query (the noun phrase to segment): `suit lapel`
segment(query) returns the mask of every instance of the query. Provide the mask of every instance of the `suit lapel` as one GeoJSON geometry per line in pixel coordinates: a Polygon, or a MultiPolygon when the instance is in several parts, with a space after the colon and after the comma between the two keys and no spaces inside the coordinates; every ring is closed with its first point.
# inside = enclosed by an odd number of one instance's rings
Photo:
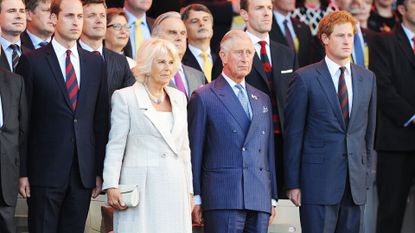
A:
{"type": "Polygon", "coordinates": [[[47,56],[47,60],[56,82],[64,97],[66,104],[67,102],[68,108],[72,111],[67,90],[66,87],[65,81],[65,77],[63,77],[58,60],[57,56],[54,51],[52,45],[52,43],[49,43],[46,47],[47,56]]]}
{"type": "MultiPolygon", "coordinates": [[[[254,133],[258,126],[258,125],[263,119],[260,117],[263,112],[267,106],[263,104],[263,101],[262,101],[254,88],[248,84],[247,83],[246,87],[250,104],[252,109],[252,118],[247,135],[245,139],[245,141],[247,141],[256,134],[254,134],[254,133]]],[[[271,111],[271,109],[267,109],[267,111],[271,111]]]]}
{"type": "Polygon", "coordinates": [[[398,42],[399,42],[398,45],[401,51],[401,53],[405,54],[412,65],[415,67],[415,54],[411,51],[413,51],[409,41],[406,35],[401,26],[400,25],[397,29],[396,27],[396,34],[398,42]]]}
{"type": "Polygon", "coordinates": [[[363,78],[356,68],[354,64],[351,64],[351,75],[352,79],[353,95],[353,102],[350,117],[349,124],[350,126],[353,122],[356,114],[358,114],[356,112],[358,109],[361,98],[360,96],[361,96],[363,89],[361,88],[363,88],[362,84],[363,78]]]}
{"type": "Polygon", "coordinates": [[[0,46],[1,47],[0,62],[0,66],[11,72],[12,72],[10,68],[10,65],[7,59],[6,55],[2,46],[0,46]]]}
{"type": "Polygon", "coordinates": [[[266,84],[269,90],[271,90],[271,86],[270,88],[269,83],[265,72],[263,68],[262,63],[260,59],[260,58],[256,52],[253,59],[253,69],[257,71],[258,72],[260,76],[266,84]]]}
{"type": "Polygon", "coordinates": [[[80,68],[80,75],[82,87],[80,84],[77,100],[77,106],[75,110],[80,109],[84,108],[82,107],[85,102],[83,100],[84,95],[87,95],[88,91],[88,88],[90,80],[91,75],[98,75],[96,74],[89,74],[88,71],[83,49],[78,45],[78,49],[80,68]]]}
{"type": "Polygon", "coordinates": [[[210,87],[213,92],[214,92],[225,107],[233,117],[238,123],[243,131],[246,133],[249,125],[250,125],[250,122],[243,108],[238,99],[235,95],[231,87],[230,86],[223,77],[221,74],[215,81],[214,85],[210,87]]]}
{"type": "MultiPolygon", "coordinates": [[[[144,109],[144,114],[145,116],[153,125],[172,150],[176,153],[177,153],[177,149],[175,145],[174,141],[172,137],[172,134],[165,131],[158,120],[157,112],[155,108],[154,108],[148,95],[144,87],[141,83],[137,82],[134,85],[134,89],[137,100],[141,109],[144,109]]],[[[172,99],[171,97],[171,101],[173,112],[173,117],[177,117],[178,112],[177,111],[177,100],[173,97],[172,99]]],[[[175,118],[174,122],[175,122],[177,118],[175,118]]],[[[171,96],[170,94],[169,97],[171,96]]],[[[174,130],[174,125],[173,128],[174,130]]]]}
{"type": "Polygon", "coordinates": [[[345,123],[341,113],[340,103],[339,103],[337,94],[330,74],[327,66],[324,60],[324,58],[319,64],[317,68],[317,71],[319,74],[317,78],[323,90],[332,109],[334,114],[345,130],[345,123]]]}
{"type": "Polygon", "coordinates": [[[6,87],[5,82],[7,82],[9,81],[5,79],[10,77],[4,77],[3,73],[1,73],[0,80],[0,88],[1,106],[0,111],[2,111],[3,119],[3,124],[0,128],[4,128],[7,124],[7,118],[10,107],[11,101],[9,101],[10,94],[6,87]]]}

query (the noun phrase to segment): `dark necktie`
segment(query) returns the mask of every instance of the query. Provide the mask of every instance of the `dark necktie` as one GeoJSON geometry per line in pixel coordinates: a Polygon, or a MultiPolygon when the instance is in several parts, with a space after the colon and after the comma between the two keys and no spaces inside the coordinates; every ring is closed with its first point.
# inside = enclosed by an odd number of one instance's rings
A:
{"type": "Polygon", "coordinates": [[[354,38],[354,43],[355,59],[357,59],[353,62],[356,64],[363,66],[365,65],[364,58],[364,53],[361,42],[360,38],[358,33],[355,33],[354,38]]]}
{"type": "Polygon", "coordinates": [[[346,127],[347,127],[349,119],[349,112],[348,93],[347,86],[345,80],[345,76],[344,74],[346,67],[340,67],[340,73],[338,85],[338,96],[342,113],[342,115],[344,119],[346,127]]]}
{"type": "Polygon", "coordinates": [[[12,70],[15,71],[15,69],[18,63],[20,57],[19,56],[18,52],[19,46],[15,44],[12,44],[9,46],[12,50],[12,70]]]}
{"type": "Polygon", "coordinates": [[[66,62],[65,60],[66,66],[66,87],[68,92],[70,103],[72,110],[75,110],[77,105],[77,98],[79,89],[75,71],[70,59],[71,51],[72,50],[67,50],[66,53],[66,62]]]}
{"type": "Polygon", "coordinates": [[[287,45],[295,51],[294,41],[288,26],[288,21],[286,18],[283,22],[284,26],[285,35],[287,43],[287,45]]]}
{"type": "Polygon", "coordinates": [[[261,60],[263,68],[266,74],[268,83],[270,88],[271,99],[272,109],[272,117],[274,132],[276,134],[280,134],[282,133],[281,129],[280,120],[278,109],[278,104],[276,100],[276,95],[273,82],[272,73],[272,67],[269,61],[266,48],[267,42],[265,41],[259,41],[260,47],[261,45],[260,54],[261,60]]]}
{"type": "Polygon", "coordinates": [[[413,52],[415,56],[415,35],[412,39],[413,43],[413,52]]]}
{"type": "Polygon", "coordinates": [[[45,41],[43,41],[38,44],[40,47],[41,48],[47,45],[49,43],[45,41]]]}

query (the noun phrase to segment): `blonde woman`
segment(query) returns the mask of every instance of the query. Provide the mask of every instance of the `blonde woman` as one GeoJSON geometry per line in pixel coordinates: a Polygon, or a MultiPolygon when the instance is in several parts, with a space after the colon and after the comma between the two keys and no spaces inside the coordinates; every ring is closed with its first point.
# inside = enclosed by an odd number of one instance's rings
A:
{"type": "Polygon", "coordinates": [[[143,43],[138,52],[143,55],[138,58],[136,69],[137,81],[133,86],[116,91],[112,97],[111,127],[104,165],[104,181],[103,188],[107,192],[109,204],[116,209],[114,217],[114,232],[122,232],[159,233],[163,232],[176,233],[191,233],[192,195],[193,191],[187,123],[186,98],[183,93],[166,85],[177,71],[180,61],[175,46],[166,40],[158,39],[151,39],[143,43]],[[138,185],[140,194],[140,202],[138,206],[127,208],[123,201],[118,188],[118,184],[138,185]]]}

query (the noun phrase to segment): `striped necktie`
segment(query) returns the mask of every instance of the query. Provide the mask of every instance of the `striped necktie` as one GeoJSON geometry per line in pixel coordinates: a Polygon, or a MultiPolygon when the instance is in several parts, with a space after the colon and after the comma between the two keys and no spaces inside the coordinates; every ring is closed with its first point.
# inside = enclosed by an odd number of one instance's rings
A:
{"type": "Polygon", "coordinates": [[[19,46],[15,44],[12,44],[9,46],[12,50],[12,71],[14,72],[19,61],[20,56],[19,56],[18,52],[19,46]]]}
{"type": "Polygon", "coordinates": [[[345,80],[345,76],[344,74],[346,67],[340,67],[340,73],[338,85],[338,96],[341,109],[342,115],[344,119],[346,127],[347,127],[349,120],[349,112],[348,93],[347,86],[345,80]]]}
{"type": "Polygon", "coordinates": [[[66,86],[68,93],[71,107],[73,111],[75,111],[77,104],[77,98],[79,89],[76,75],[75,70],[70,60],[71,50],[67,50],[66,53],[66,62],[65,60],[66,68],[66,86]]]}

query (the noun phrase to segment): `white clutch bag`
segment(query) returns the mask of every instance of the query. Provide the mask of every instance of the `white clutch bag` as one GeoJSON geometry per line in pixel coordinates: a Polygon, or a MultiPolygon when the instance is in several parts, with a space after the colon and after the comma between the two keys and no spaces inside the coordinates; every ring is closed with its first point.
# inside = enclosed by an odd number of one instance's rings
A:
{"type": "Polygon", "coordinates": [[[119,189],[122,196],[122,199],[124,203],[125,203],[127,207],[134,207],[138,206],[140,200],[139,199],[139,192],[138,185],[119,185],[119,189]]]}

